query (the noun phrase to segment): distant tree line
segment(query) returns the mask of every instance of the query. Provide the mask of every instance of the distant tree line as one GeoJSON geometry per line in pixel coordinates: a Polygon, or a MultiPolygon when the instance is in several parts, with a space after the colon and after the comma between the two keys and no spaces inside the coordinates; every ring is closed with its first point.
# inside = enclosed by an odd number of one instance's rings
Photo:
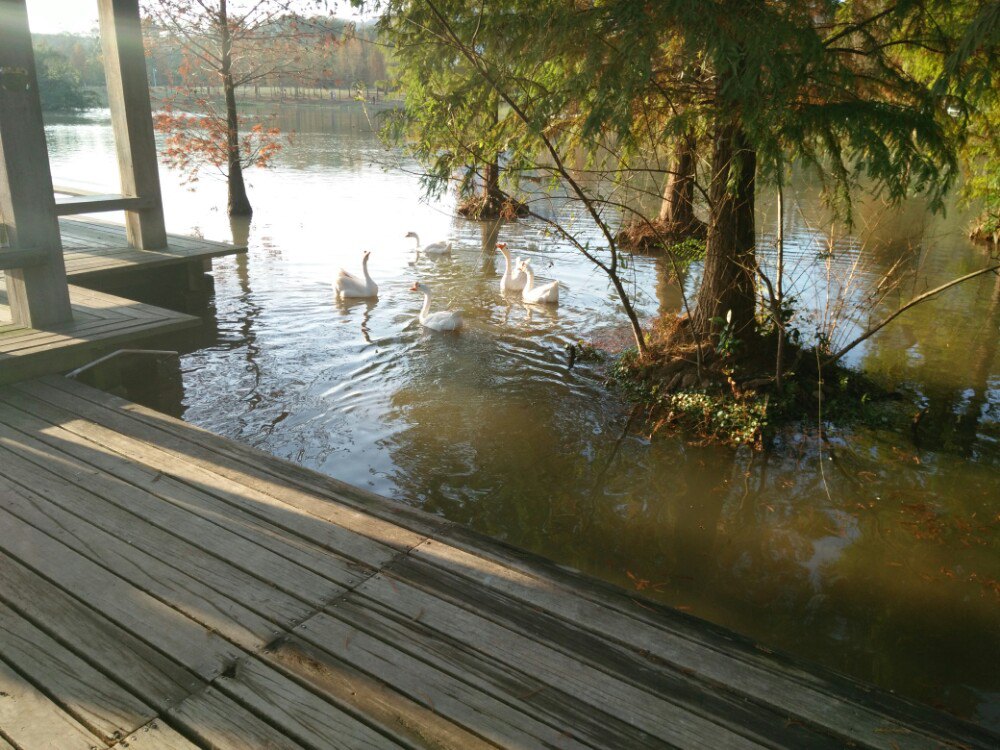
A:
{"type": "Polygon", "coordinates": [[[65,34],[35,35],[33,39],[40,96],[43,110],[53,112],[64,112],[81,110],[97,106],[99,99],[91,87],[104,86],[104,72],[100,54],[100,44],[96,37],[65,34]]]}
{"type": "MultiPolygon", "coordinates": [[[[278,20],[256,32],[254,67],[263,72],[241,86],[243,96],[259,95],[261,90],[281,90],[292,97],[301,89],[334,89],[353,88],[370,89],[385,88],[388,77],[386,49],[377,42],[377,31],[373,25],[358,25],[338,18],[291,16],[278,20]]],[[[219,87],[218,73],[210,66],[200,64],[191,54],[191,44],[180,44],[170,30],[151,26],[147,30],[147,51],[151,84],[169,87],[188,86],[219,87]]]]}
{"type": "MultiPolygon", "coordinates": [[[[259,65],[274,71],[238,88],[241,97],[275,96],[297,98],[304,90],[385,90],[389,76],[387,50],[377,42],[377,31],[372,24],[355,25],[343,19],[322,16],[283,18],[270,31],[275,40],[274,44],[260,44],[256,49],[259,65]],[[291,53],[286,42],[294,37],[301,48],[294,52],[295,66],[286,65],[291,53]]],[[[71,111],[96,106],[101,99],[91,90],[105,87],[105,79],[100,42],[97,34],[34,34],[35,50],[43,108],[48,111],[71,111]]],[[[173,36],[148,24],[146,37],[149,84],[159,87],[220,87],[218,77],[212,69],[192,63],[189,55],[173,36]]]]}

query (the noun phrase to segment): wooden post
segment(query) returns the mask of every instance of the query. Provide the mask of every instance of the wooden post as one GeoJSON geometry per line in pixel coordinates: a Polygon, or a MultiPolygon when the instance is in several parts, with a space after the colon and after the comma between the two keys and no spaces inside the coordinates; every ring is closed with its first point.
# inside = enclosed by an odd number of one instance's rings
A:
{"type": "Polygon", "coordinates": [[[126,229],[130,245],[142,249],[164,248],[167,243],[158,171],[158,167],[138,0],[98,0],[100,30],[109,102],[117,150],[123,195],[147,199],[148,208],[126,212],[126,229]]]}
{"type": "Polygon", "coordinates": [[[30,267],[14,268],[5,271],[8,299],[14,323],[39,328],[71,320],[72,316],[37,83],[36,71],[25,0],[0,0],[0,218],[6,226],[8,240],[14,252],[35,251],[38,256],[30,267]]]}

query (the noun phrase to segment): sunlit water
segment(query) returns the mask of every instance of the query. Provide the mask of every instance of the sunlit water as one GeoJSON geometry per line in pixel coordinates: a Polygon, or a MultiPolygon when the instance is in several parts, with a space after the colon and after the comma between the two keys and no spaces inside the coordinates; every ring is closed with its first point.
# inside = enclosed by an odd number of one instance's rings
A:
{"type": "MultiPolygon", "coordinates": [[[[764,454],[688,447],[680,439],[646,439],[593,363],[567,368],[566,344],[620,330],[622,318],[610,285],[587,261],[532,220],[504,225],[499,236],[546,277],[564,282],[558,310],[530,309],[498,291],[502,264],[487,226],[453,217],[453,199],[422,203],[414,165],[381,148],[360,111],[285,106],[281,125],[296,134],[274,169],[248,174],[254,213],[247,257],[215,261],[215,292],[205,313],[207,333],[192,338],[183,359],[185,420],[490,534],[736,630],[771,645],[1000,729],[1000,374],[995,353],[1000,336],[1000,281],[985,276],[908,313],[850,360],[890,384],[910,388],[926,407],[931,439],[915,445],[910,435],[866,430],[838,434],[820,451],[809,430],[764,454]],[[372,249],[370,271],[381,287],[378,302],[337,303],[330,284],[339,266],[359,271],[361,249],[372,249]],[[414,320],[422,299],[408,288],[418,279],[434,288],[434,307],[461,309],[467,325],[458,336],[426,332],[414,320]],[[428,242],[447,237],[456,243],[451,260],[415,259],[409,229],[428,242]]],[[[846,289],[814,261],[827,232],[815,190],[802,183],[786,210],[791,289],[820,310],[827,294],[861,297],[876,273],[902,258],[917,271],[906,296],[984,265],[987,255],[963,240],[964,216],[930,219],[918,203],[888,217],[869,203],[859,209],[872,259],[846,289]]],[[[105,112],[48,126],[55,182],[114,188],[113,141],[105,112]]],[[[223,183],[206,177],[191,192],[169,171],[161,172],[169,229],[230,240],[223,183]]],[[[681,296],[661,260],[637,257],[628,273],[642,318],[680,309],[681,296]]],[[[843,278],[860,240],[839,238],[835,277],[843,278]]],[[[763,196],[760,226],[773,231],[774,211],[763,196]]],[[[554,201],[549,209],[567,220],[570,211],[554,201]]],[[[580,216],[571,225],[596,240],[580,216]]]]}

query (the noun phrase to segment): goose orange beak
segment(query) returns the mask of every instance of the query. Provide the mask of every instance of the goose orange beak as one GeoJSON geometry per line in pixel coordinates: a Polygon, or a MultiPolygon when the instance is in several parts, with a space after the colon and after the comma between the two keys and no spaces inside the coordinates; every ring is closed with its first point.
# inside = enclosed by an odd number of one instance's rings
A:
{"type": "Polygon", "coordinates": [[[410,286],[410,291],[419,291],[418,288],[417,284],[415,281],[411,287],[410,286]]]}

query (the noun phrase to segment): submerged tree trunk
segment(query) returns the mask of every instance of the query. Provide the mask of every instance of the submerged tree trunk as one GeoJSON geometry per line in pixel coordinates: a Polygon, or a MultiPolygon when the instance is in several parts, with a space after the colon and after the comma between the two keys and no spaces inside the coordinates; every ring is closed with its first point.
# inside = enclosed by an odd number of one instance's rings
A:
{"type": "Polygon", "coordinates": [[[745,339],[753,328],[756,305],[755,278],[756,271],[754,209],[756,154],[738,120],[718,125],[714,137],[711,180],[709,189],[710,217],[708,224],[704,273],[692,321],[694,334],[703,338],[717,334],[728,325],[728,331],[737,339],[745,339]]]}
{"type": "Polygon", "coordinates": [[[662,204],[657,221],[662,225],[677,239],[704,234],[705,225],[694,216],[694,192],[696,160],[696,139],[692,134],[688,134],[679,138],[675,145],[671,163],[671,172],[668,177],[664,190],[662,204]]]}
{"type": "Polygon", "coordinates": [[[228,21],[226,0],[220,0],[219,27],[221,46],[221,73],[223,84],[226,112],[227,132],[227,153],[228,213],[232,216],[249,216],[252,212],[244,181],[239,139],[239,125],[235,94],[235,87],[232,74],[232,41],[228,21]]]}
{"type": "Polygon", "coordinates": [[[705,238],[706,224],[694,215],[694,195],[696,176],[696,156],[697,140],[693,134],[689,133],[678,138],[674,144],[669,171],[663,190],[660,210],[655,220],[638,219],[627,223],[618,235],[617,239],[624,249],[646,252],[658,252],[669,249],[674,244],[690,238],[705,238]]]}
{"type": "Polygon", "coordinates": [[[481,195],[483,207],[482,215],[495,216],[499,214],[503,203],[504,197],[499,185],[500,170],[497,157],[495,155],[492,160],[484,166],[483,175],[483,185],[481,195]]]}
{"type": "Polygon", "coordinates": [[[230,75],[226,88],[226,100],[228,139],[227,143],[228,153],[228,211],[230,215],[249,216],[253,211],[247,195],[243,174],[243,170],[239,145],[238,120],[234,92],[230,75]]]}

